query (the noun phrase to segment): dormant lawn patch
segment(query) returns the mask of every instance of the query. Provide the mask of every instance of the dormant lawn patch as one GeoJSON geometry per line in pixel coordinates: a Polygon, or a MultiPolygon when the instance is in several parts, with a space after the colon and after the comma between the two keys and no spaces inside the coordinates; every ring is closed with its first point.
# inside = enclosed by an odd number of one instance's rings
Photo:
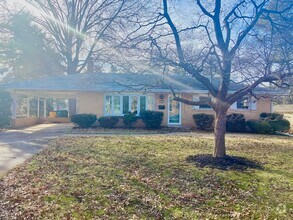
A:
{"type": "Polygon", "coordinates": [[[197,137],[188,134],[183,136],[157,136],[81,137],[64,137],[57,140],[49,147],[22,165],[3,176],[0,182],[0,219],[156,219],[207,219],[226,218],[255,219],[288,219],[293,218],[293,139],[288,137],[252,135],[231,135],[227,136],[228,154],[253,161],[260,165],[243,170],[227,169],[223,170],[212,167],[200,167],[187,159],[198,154],[208,154],[212,152],[213,141],[211,137],[197,137]]]}

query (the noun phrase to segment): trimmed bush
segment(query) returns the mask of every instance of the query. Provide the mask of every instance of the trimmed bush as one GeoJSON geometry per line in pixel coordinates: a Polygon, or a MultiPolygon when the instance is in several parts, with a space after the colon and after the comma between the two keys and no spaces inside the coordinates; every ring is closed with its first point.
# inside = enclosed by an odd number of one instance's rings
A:
{"type": "Polygon", "coordinates": [[[100,117],[98,120],[99,123],[101,127],[106,128],[114,128],[119,121],[119,117],[115,116],[107,116],[103,117],[100,117]]]}
{"type": "Polygon", "coordinates": [[[251,132],[261,134],[268,134],[273,132],[271,125],[270,126],[269,122],[261,120],[248,120],[246,123],[247,126],[251,132]]]}
{"type": "Polygon", "coordinates": [[[147,129],[155,129],[160,128],[163,118],[163,112],[153,111],[148,110],[140,112],[140,116],[142,120],[146,126],[147,129]]]}
{"type": "Polygon", "coordinates": [[[4,128],[10,126],[11,109],[12,99],[9,93],[4,91],[0,91],[0,128],[4,128]]]}
{"type": "Polygon", "coordinates": [[[79,127],[84,128],[88,128],[92,126],[96,121],[97,120],[96,115],[92,114],[76,114],[78,115],[74,115],[71,117],[71,121],[79,126],[79,127]]]}
{"type": "Polygon", "coordinates": [[[138,117],[137,118],[136,114],[129,112],[129,113],[124,115],[123,120],[123,122],[125,126],[130,128],[131,126],[132,128],[133,123],[135,123],[137,121],[138,117]]]}
{"type": "Polygon", "coordinates": [[[284,119],[281,119],[273,121],[268,121],[269,125],[270,125],[273,132],[285,132],[289,131],[290,127],[290,122],[288,120],[284,119]]]}
{"type": "Polygon", "coordinates": [[[275,113],[261,113],[259,117],[261,120],[278,120],[283,119],[283,114],[275,113]]]}
{"type": "Polygon", "coordinates": [[[243,114],[229,114],[231,115],[227,115],[226,126],[226,131],[231,132],[245,132],[245,128],[246,126],[245,122],[245,118],[243,114]]]}
{"type": "Polygon", "coordinates": [[[193,117],[194,120],[197,128],[201,130],[206,130],[208,131],[213,130],[214,122],[214,115],[202,113],[198,113],[200,114],[194,114],[193,117]]]}

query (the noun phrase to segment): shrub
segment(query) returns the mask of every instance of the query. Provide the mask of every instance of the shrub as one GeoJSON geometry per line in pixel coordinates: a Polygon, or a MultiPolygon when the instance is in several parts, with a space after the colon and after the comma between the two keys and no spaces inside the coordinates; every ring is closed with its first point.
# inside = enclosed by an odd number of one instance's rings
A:
{"type": "Polygon", "coordinates": [[[106,128],[114,128],[115,126],[119,121],[119,117],[115,116],[106,116],[104,117],[100,117],[98,120],[99,123],[101,127],[106,128]]]}
{"type": "Polygon", "coordinates": [[[269,122],[261,120],[248,120],[246,123],[246,124],[251,132],[261,134],[268,134],[273,132],[271,125],[270,126],[269,122]]]}
{"type": "Polygon", "coordinates": [[[214,116],[209,114],[200,113],[198,114],[194,114],[193,117],[194,120],[197,128],[201,130],[211,130],[213,129],[214,121],[214,116]]]}
{"type": "Polygon", "coordinates": [[[4,91],[0,91],[0,128],[4,128],[9,126],[10,125],[11,109],[12,100],[10,95],[9,93],[4,91]]]}
{"type": "Polygon", "coordinates": [[[96,115],[92,114],[76,114],[78,115],[74,115],[71,117],[71,121],[79,126],[79,127],[84,128],[88,128],[92,126],[96,121],[97,120],[96,115]]]}
{"type": "Polygon", "coordinates": [[[124,125],[127,127],[132,127],[133,123],[134,123],[136,122],[138,117],[137,118],[136,114],[129,112],[129,113],[124,115],[123,120],[124,125]]]}
{"type": "Polygon", "coordinates": [[[231,115],[227,115],[226,126],[226,131],[231,132],[245,132],[245,128],[246,126],[245,122],[245,118],[243,114],[229,114],[231,115]]]}
{"type": "Polygon", "coordinates": [[[283,119],[283,115],[278,113],[261,113],[259,117],[261,120],[278,120],[283,119]]]}
{"type": "Polygon", "coordinates": [[[163,112],[153,111],[147,110],[140,113],[140,116],[142,120],[146,126],[147,129],[155,129],[160,128],[163,118],[163,112]]]}
{"type": "Polygon", "coordinates": [[[288,120],[284,119],[281,119],[273,121],[268,121],[269,125],[270,125],[273,132],[285,132],[289,131],[290,127],[290,122],[288,120]]]}

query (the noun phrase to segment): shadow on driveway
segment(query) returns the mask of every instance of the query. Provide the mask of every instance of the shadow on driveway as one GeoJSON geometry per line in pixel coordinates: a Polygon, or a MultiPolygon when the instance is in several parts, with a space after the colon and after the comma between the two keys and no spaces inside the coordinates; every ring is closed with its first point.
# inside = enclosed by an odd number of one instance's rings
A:
{"type": "Polygon", "coordinates": [[[23,163],[25,160],[34,154],[38,153],[41,150],[46,147],[51,140],[63,135],[67,130],[74,126],[71,124],[42,124],[18,130],[9,130],[5,132],[0,133],[0,175],[19,164],[23,163]]]}

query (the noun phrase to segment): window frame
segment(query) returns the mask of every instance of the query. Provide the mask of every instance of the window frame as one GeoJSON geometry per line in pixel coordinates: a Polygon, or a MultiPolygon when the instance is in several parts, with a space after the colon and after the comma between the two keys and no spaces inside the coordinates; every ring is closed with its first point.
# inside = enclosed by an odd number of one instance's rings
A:
{"type": "Polygon", "coordinates": [[[240,99],[236,101],[236,109],[239,110],[250,110],[250,102],[251,102],[249,97],[245,97],[245,96],[240,99]],[[244,105],[245,100],[247,102],[247,106],[245,108],[243,107],[244,105]],[[237,106],[239,105],[243,106],[241,108],[237,106]]]}
{"type": "Polygon", "coordinates": [[[244,111],[257,111],[258,105],[258,100],[253,98],[254,97],[245,96],[243,97],[239,100],[238,100],[232,104],[230,108],[231,110],[244,111]],[[242,99],[247,99],[248,105],[248,107],[246,108],[238,108],[238,105],[237,105],[239,101],[244,100],[242,99]]]}
{"type": "MultiPolygon", "coordinates": [[[[207,111],[212,110],[212,107],[206,108],[208,107],[201,107],[201,105],[193,105],[192,108],[194,110],[200,110],[207,111]]],[[[200,98],[210,98],[210,99],[212,98],[207,96],[201,95],[193,95],[192,98],[193,101],[200,101],[200,98]]]]}
{"type": "Polygon", "coordinates": [[[137,114],[135,115],[139,116],[140,114],[140,107],[141,97],[145,97],[145,108],[146,110],[150,110],[149,107],[148,102],[149,104],[149,97],[152,97],[153,101],[152,108],[151,110],[154,110],[155,106],[155,95],[153,94],[147,94],[129,93],[123,93],[119,94],[111,93],[107,93],[105,94],[104,95],[104,115],[107,116],[122,116],[126,115],[123,112],[124,103],[123,99],[126,95],[128,98],[128,112],[131,112],[131,108],[133,97],[137,97],[137,114]],[[120,98],[120,110],[119,114],[115,114],[114,109],[114,96],[119,96],[120,98]],[[106,101],[108,96],[111,96],[111,105],[110,110],[111,108],[111,114],[107,113],[106,108],[106,101]]]}
{"type": "Polygon", "coordinates": [[[104,115],[107,116],[123,116],[122,111],[122,96],[121,96],[118,94],[105,94],[104,97],[104,104],[103,102],[104,108],[104,115]],[[114,96],[119,96],[120,98],[120,112],[119,114],[115,114],[114,111],[115,113],[114,108],[115,110],[114,105],[114,96]],[[111,97],[110,108],[110,113],[107,113],[107,106],[106,108],[107,101],[107,97],[111,97]]]}

